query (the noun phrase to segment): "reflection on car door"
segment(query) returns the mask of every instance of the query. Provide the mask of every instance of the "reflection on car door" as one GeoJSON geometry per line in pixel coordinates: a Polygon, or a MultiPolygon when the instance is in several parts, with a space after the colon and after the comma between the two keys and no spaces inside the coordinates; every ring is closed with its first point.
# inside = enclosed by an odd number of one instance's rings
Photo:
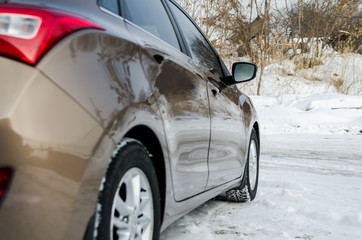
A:
{"type": "Polygon", "coordinates": [[[209,104],[207,92],[207,81],[196,74],[198,66],[179,50],[170,37],[172,33],[177,40],[176,35],[168,18],[160,19],[167,12],[158,12],[153,8],[162,2],[157,0],[153,1],[129,0],[122,3],[129,3],[128,10],[136,12],[128,14],[135,16],[131,21],[137,23],[137,26],[127,20],[127,27],[140,45],[141,60],[146,74],[151,83],[151,87],[157,100],[164,126],[164,130],[168,147],[173,187],[174,191],[174,197],[178,201],[188,198],[205,190],[207,181],[208,173],[207,159],[210,136],[210,121],[209,104]],[[168,35],[164,33],[166,26],[158,26],[160,22],[164,23],[168,21],[172,31],[168,35]],[[138,2],[149,5],[148,7],[144,6],[140,8],[130,7],[138,2]],[[152,13],[157,14],[156,21],[153,22],[152,13]],[[141,16],[148,19],[133,19],[141,16]],[[143,9],[148,13],[142,13],[143,9]],[[162,42],[159,38],[160,38],[167,42],[162,42]]]}
{"type": "Polygon", "coordinates": [[[173,178],[173,183],[176,200],[181,200],[201,192],[205,190],[208,170],[207,163],[207,159],[210,135],[210,121],[209,106],[207,92],[207,83],[203,79],[171,61],[165,61],[162,67],[162,70],[156,81],[156,89],[160,92],[159,103],[162,117],[164,121],[164,125],[166,134],[171,162],[171,167],[173,178]]]}
{"type": "Polygon", "coordinates": [[[233,89],[226,89],[222,92],[218,93],[217,85],[220,85],[220,78],[224,76],[221,64],[218,57],[210,44],[192,21],[175,5],[171,3],[169,5],[177,21],[178,25],[181,30],[191,56],[195,62],[202,66],[204,70],[200,72],[204,79],[208,81],[209,87],[209,92],[211,119],[211,137],[208,161],[209,175],[207,189],[214,187],[241,176],[244,151],[241,146],[244,146],[244,126],[242,121],[238,95],[233,89]],[[216,82],[216,85],[211,84],[216,82]]]}
{"type": "Polygon", "coordinates": [[[208,164],[210,173],[207,188],[212,188],[241,176],[243,167],[245,162],[245,130],[241,108],[240,105],[239,93],[232,88],[228,88],[214,95],[210,95],[211,128],[211,138],[208,164]]]}

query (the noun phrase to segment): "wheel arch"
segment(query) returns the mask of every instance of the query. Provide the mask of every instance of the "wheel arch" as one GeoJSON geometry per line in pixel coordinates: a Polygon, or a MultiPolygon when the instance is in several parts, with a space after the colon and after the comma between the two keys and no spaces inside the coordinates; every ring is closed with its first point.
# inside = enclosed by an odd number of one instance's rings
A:
{"type": "Polygon", "coordinates": [[[146,148],[149,153],[155,169],[157,176],[158,183],[160,192],[161,202],[161,224],[163,221],[163,217],[165,209],[165,204],[166,198],[165,200],[166,190],[166,177],[165,162],[162,150],[161,144],[156,135],[149,127],[142,125],[136,126],[127,132],[124,137],[134,139],[142,143],[146,148]]]}

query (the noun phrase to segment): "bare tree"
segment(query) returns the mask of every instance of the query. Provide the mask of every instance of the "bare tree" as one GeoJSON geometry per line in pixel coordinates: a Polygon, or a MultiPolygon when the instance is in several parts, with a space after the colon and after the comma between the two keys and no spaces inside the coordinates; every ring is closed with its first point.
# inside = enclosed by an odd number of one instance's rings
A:
{"type": "Polygon", "coordinates": [[[259,95],[262,84],[262,79],[265,67],[271,62],[279,59],[281,61],[287,58],[294,60],[298,68],[309,68],[320,65],[330,45],[339,51],[362,52],[362,27],[360,5],[360,0],[298,0],[292,1],[284,0],[285,7],[281,9],[271,9],[271,3],[276,0],[179,0],[179,2],[196,21],[202,29],[223,58],[227,60],[226,64],[230,67],[232,62],[241,57],[246,57],[251,61],[259,65],[260,72],[255,93],[259,95]]]}

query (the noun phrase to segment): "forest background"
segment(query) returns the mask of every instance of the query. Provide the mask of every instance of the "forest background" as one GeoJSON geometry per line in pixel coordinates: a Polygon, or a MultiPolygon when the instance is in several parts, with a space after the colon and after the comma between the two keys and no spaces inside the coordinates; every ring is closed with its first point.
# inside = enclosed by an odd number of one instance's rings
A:
{"type": "Polygon", "coordinates": [[[203,0],[178,0],[179,4],[185,9],[198,24],[214,46],[230,69],[233,62],[240,61],[248,61],[256,63],[259,68],[257,79],[240,87],[245,92],[253,95],[278,94],[277,88],[283,87],[282,93],[294,94],[298,92],[298,81],[303,81],[303,86],[310,84],[323,86],[321,92],[333,92],[352,95],[362,95],[361,58],[362,50],[362,3],[358,0],[203,0]],[[272,80],[266,79],[275,73],[275,69],[278,71],[272,80]],[[269,85],[278,86],[272,90],[271,90],[269,85]]]}

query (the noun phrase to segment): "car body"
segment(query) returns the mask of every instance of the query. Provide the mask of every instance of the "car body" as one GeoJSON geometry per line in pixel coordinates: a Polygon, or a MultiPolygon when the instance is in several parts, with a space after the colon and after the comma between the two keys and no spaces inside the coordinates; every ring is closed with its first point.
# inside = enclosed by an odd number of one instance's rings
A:
{"type": "Polygon", "coordinates": [[[100,220],[96,212],[102,207],[99,203],[99,196],[108,181],[106,174],[125,139],[133,139],[146,149],[155,171],[159,190],[161,231],[178,218],[205,201],[240,185],[244,175],[252,131],[260,139],[256,112],[249,98],[236,88],[235,83],[253,79],[257,68],[250,64],[252,74],[242,77],[237,67],[248,67],[246,63],[234,64],[235,75],[231,75],[214,49],[199,29],[179,6],[172,0],[137,1],[77,0],[14,0],[0,2],[0,187],[1,192],[0,221],[0,235],[2,239],[77,239],[97,237],[96,230],[100,220]],[[15,29],[8,30],[8,24],[15,29]]]}

